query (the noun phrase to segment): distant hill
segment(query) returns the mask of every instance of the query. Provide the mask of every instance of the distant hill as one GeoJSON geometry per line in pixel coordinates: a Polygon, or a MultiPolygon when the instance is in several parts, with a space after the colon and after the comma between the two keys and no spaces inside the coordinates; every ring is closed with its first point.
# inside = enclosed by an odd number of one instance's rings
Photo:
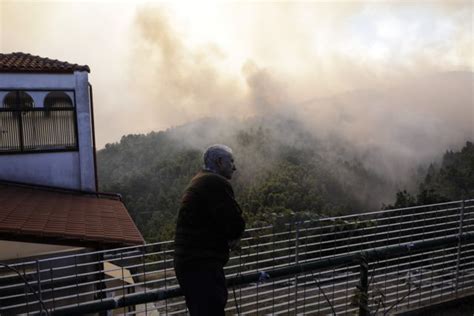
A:
{"type": "Polygon", "coordinates": [[[444,154],[441,164],[430,164],[423,179],[415,193],[411,193],[406,190],[402,190],[397,193],[395,203],[384,208],[397,208],[408,207],[418,205],[430,204],[463,199],[474,198],[474,144],[468,141],[462,149],[458,151],[448,151],[444,154]]]}
{"type": "Polygon", "coordinates": [[[350,154],[351,149],[336,143],[329,145],[307,131],[298,122],[274,116],[265,118],[256,118],[240,121],[205,119],[164,131],[145,135],[130,135],[122,137],[119,143],[109,144],[97,153],[101,190],[122,193],[129,211],[147,240],[162,240],[172,238],[181,194],[191,178],[201,167],[202,153],[206,147],[215,143],[225,143],[233,148],[238,171],[232,181],[238,200],[241,204],[250,227],[293,217],[308,218],[319,214],[332,215],[374,210],[379,208],[384,197],[392,196],[396,191],[394,185],[368,169],[350,154]]]}
{"type": "MultiPolygon", "coordinates": [[[[132,215],[147,240],[171,239],[180,197],[189,180],[201,168],[201,155],[207,146],[217,143],[227,144],[234,149],[238,172],[232,182],[250,226],[272,222],[294,216],[309,217],[319,214],[332,215],[344,213],[377,210],[383,207],[409,205],[461,198],[461,192],[472,196],[472,145],[469,141],[462,150],[458,151],[467,140],[473,142],[472,95],[474,85],[473,72],[448,72],[421,76],[394,83],[389,82],[373,91],[353,91],[321,99],[309,99],[303,102],[292,102],[284,98],[276,103],[258,102],[255,117],[242,120],[224,119],[203,119],[163,131],[140,135],[126,135],[117,143],[108,145],[97,153],[101,190],[121,192],[132,215]],[[449,149],[443,159],[442,152],[449,149]]],[[[261,89],[270,96],[279,92],[262,85],[261,89]]]]}

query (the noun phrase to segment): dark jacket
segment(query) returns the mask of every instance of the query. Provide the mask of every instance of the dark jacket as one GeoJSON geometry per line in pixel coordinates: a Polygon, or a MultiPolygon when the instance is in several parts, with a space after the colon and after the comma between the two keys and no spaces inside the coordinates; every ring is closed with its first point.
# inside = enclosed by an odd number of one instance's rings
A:
{"type": "Polygon", "coordinates": [[[229,259],[229,241],[240,238],[245,228],[245,223],[242,217],[242,212],[234,197],[232,186],[223,176],[207,171],[201,171],[193,178],[183,194],[177,222],[175,238],[175,265],[179,266],[210,267],[223,267],[229,259]]]}

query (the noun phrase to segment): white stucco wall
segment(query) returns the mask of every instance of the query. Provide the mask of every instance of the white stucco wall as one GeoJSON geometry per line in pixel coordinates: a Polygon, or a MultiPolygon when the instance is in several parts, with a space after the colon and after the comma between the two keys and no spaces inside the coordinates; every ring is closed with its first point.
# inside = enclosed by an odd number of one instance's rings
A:
{"type": "Polygon", "coordinates": [[[76,83],[74,74],[49,74],[13,73],[0,73],[0,86],[3,90],[4,88],[8,89],[12,88],[15,89],[32,89],[74,89],[76,83]]]}
{"type": "Polygon", "coordinates": [[[6,155],[0,155],[0,179],[5,180],[52,186],[74,189],[79,189],[81,185],[80,181],[81,177],[80,173],[79,156],[78,152],[59,152],[55,153],[38,153],[28,154],[6,155]]]}
{"type": "Polygon", "coordinates": [[[65,246],[45,244],[32,243],[9,241],[0,240],[0,249],[2,250],[0,253],[0,261],[11,260],[43,256],[51,256],[51,255],[68,251],[78,251],[84,249],[84,248],[65,246]]]}
{"type": "MultiPolygon", "coordinates": [[[[78,125],[78,152],[39,153],[17,154],[0,154],[0,180],[6,180],[54,186],[91,191],[95,191],[95,177],[91,120],[89,97],[88,72],[76,72],[72,74],[26,74],[0,73],[0,89],[14,90],[19,89],[25,90],[31,95],[35,102],[35,107],[41,107],[45,96],[48,92],[40,91],[28,91],[29,89],[52,90],[57,89],[74,90],[75,100],[72,93],[68,92],[72,99],[76,108],[78,125]]],[[[0,95],[0,101],[3,101],[3,97],[8,92],[2,91],[0,95]]]]}
{"type": "Polygon", "coordinates": [[[81,189],[85,190],[96,191],[95,184],[94,162],[93,151],[92,128],[89,97],[88,74],[87,72],[75,72],[76,111],[77,109],[78,131],[79,156],[81,175],[81,189]]]}

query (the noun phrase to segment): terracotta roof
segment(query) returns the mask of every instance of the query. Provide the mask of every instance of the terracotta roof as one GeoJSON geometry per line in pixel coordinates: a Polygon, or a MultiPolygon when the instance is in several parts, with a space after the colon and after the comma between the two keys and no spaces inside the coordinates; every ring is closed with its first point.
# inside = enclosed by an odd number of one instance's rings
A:
{"type": "Polygon", "coordinates": [[[0,184],[0,239],[24,241],[32,241],[42,243],[52,243],[68,245],[89,245],[103,247],[144,244],[144,240],[134,223],[123,203],[117,199],[99,197],[72,192],[62,192],[29,187],[0,184]]]}
{"type": "Polygon", "coordinates": [[[85,71],[90,72],[89,66],[69,63],[24,53],[18,52],[7,54],[0,54],[0,72],[16,72],[39,73],[72,73],[75,71],[85,71]]]}

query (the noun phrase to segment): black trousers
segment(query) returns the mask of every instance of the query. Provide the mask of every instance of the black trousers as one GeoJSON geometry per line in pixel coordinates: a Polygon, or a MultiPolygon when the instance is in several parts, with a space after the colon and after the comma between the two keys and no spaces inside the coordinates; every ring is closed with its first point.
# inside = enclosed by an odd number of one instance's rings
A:
{"type": "Polygon", "coordinates": [[[227,302],[228,294],[225,282],[225,275],[222,268],[212,268],[182,267],[175,265],[176,276],[180,286],[184,293],[186,304],[191,316],[218,316],[225,315],[224,309],[227,302]]]}

